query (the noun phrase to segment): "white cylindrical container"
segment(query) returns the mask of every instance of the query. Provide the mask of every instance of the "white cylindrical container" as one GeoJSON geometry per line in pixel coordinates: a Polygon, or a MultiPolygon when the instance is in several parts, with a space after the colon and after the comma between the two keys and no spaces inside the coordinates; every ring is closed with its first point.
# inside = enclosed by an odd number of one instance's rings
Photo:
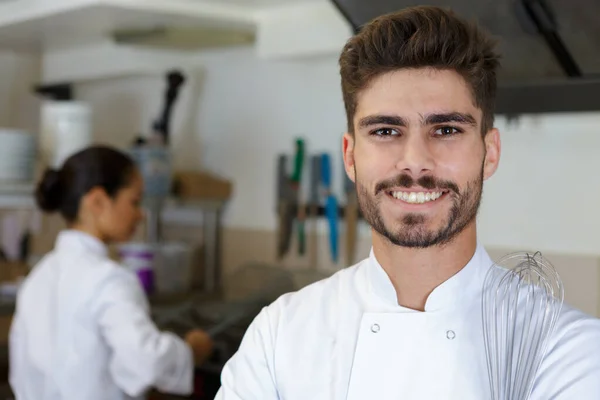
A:
{"type": "Polygon", "coordinates": [[[41,117],[40,148],[44,163],[48,166],[54,168],[59,168],[62,164],[69,156],[86,147],[92,143],[92,113],[89,105],[83,102],[71,101],[58,101],[48,100],[43,103],[41,117]]]}
{"type": "Polygon", "coordinates": [[[189,291],[191,287],[192,277],[192,268],[193,250],[191,246],[185,243],[179,242],[168,242],[159,244],[159,257],[154,265],[154,287],[157,293],[185,293],[189,291]]]}

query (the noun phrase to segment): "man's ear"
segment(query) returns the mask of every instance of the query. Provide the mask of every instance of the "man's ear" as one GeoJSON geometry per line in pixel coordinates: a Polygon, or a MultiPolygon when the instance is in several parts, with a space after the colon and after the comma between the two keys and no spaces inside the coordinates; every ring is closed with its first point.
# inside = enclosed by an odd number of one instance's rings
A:
{"type": "Polygon", "coordinates": [[[493,128],[485,134],[484,140],[486,151],[486,157],[485,157],[483,170],[484,180],[490,178],[495,172],[499,164],[501,149],[500,133],[497,128],[493,128]]]}
{"type": "Polygon", "coordinates": [[[342,144],[343,158],[344,162],[345,170],[349,178],[353,182],[355,182],[355,166],[354,153],[355,139],[353,135],[347,132],[343,135],[342,144]]]}

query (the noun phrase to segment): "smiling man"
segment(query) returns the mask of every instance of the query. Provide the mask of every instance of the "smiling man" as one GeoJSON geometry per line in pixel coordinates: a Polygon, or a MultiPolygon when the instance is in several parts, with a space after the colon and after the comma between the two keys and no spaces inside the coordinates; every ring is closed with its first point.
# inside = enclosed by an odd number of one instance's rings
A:
{"type": "MultiPolygon", "coordinates": [[[[340,57],[342,88],[349,126],[342,143],[346,172],[355,183],[362,214],[372,228],[372,252],[367,259],[295,293],[286,294],[261,312],[248,330],[236,355],[224,366],[219,400],[343,400],[436,400],[445,399],[476,400],[491,399],[483,335],[481,308],[484,279],[492,261],[477,240],[476,220],[484,181],[493,175],[500,161],[500,134],[493,126],[498,58],[491,38],[476,25],[469,24],[449,11],[433,7],[415,7],[375,19],[347,43],[340,57]]],[[[569,400],[600,399],[600,321],[565,305],[549,343],[549,349],[534,380],[531,400],[569,400]]]]}

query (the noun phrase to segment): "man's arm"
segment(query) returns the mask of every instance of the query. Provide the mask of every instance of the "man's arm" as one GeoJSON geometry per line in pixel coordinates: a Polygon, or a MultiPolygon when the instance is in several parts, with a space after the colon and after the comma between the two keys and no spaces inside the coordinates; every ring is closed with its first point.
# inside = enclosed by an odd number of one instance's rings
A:
{"type": "Polygon", "coordinates": [[[593,318],[587,318],[573,322],[549,353],[542,364],[532,393],[531,400],[593,400],[600,399],[600,320],[593,318]]]}
{"type": "Polygon", "coordinates": [[[279,397],[275,381],[274,366],[274,345],[273,330],[269,316],[269,308],[264,308],[253,321],[246,332],[238,350],[230,360],[225,364],[221,377],[221,387],[214,400],[278,400],[279,397]]]}

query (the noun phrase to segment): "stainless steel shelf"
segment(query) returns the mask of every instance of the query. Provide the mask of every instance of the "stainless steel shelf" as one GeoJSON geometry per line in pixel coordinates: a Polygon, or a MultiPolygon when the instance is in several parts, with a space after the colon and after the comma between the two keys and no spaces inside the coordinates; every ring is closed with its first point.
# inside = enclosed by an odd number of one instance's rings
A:
{"type": "Polygon", "coordinates": [[[31,182],[4,182],[0,181],[0,208],[7,209],[29,209],[35,206],[34,195],[35,184],[31,182]]]}

